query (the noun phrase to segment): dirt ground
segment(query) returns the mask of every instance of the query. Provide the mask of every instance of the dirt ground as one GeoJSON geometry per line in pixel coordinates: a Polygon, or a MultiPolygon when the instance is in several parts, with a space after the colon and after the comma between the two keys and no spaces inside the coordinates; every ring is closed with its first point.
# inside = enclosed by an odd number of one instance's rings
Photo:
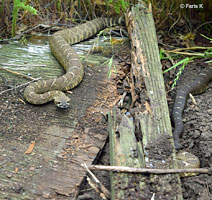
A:
{"type": "MultiPolygon", "coordinates": [[[[43,138],[39,137],[39,128],[44,126],[49,123],[58,123],[57,116],[61,116],[60,124],[66,126],[66,120],[73,120],[77,118],[79,123],[74,129],[76,133],[91,133],[94,135],[101,131],[102,137],[107,137],[107,121],[104,116],[107,111],[114,103],[118,99],[118,95],[113,95],[116,88],[117,80],[111,80],[112,84],[105,83],[97,85],[96,79],[90,77],[95,77],[99,75],[98,71],[96,72],[87,67],[85,78],[83,81],[71,96],[75,104],[79,104],[83,105],[85,101],[89,101],[84,110],[75,109],[71,118],[65,118],[66,114],[57,110],[52,103],[41,106],[34,106],[25,102],[23,98],[23,87],[19,90],[13,90],[2,95],[0,99],[0,120],[1,124],[0,129],[0,168],[1,174],[8,183],[7,187],[0,183],[0,190],[1,194],[12,193],[22,195],[27,189],[34,190],[33,181],[39,181],[35,179],[30,180],[30,171],[37,171],[31,166],[24,166],[27,162],[21,162],[24,150],[34,141],[38,144],[43,138]],[[25,170],[29,170],[29,177],[25,180],[33,182],[29,184],[31,188],[28,187],[26,182],[21,184],[14,184],[16,177],[19,173],[19,170],[25,170]],[[89,90],[93,87],[90,93],[83,95],[84,91],[89,90]],[[18,145],[16,146],[10,141],[17,141],[18,145]],[[6,170],[9,168],[14,170],[6,170]]],[[[181,140],[185,150],[194,154],[200,159],[201,167],[211,167],[212,163],[212,100],[211,96],[212,92],[212,83],[210,83],[207,91],[202,94],[194,97],[198,105],[194,105],[189,98],[184,114],[184,120],[185,124],[184,129],[183,136],[181,140]]],[[[184,199],[191,200],[208,200],[212,199],[212,175],[197,175],[199,176],[182,178],[183,190],[184,199]]],[[[92,189],[86,181],[80,189],[79,199],[84,200],[88,199],[93,200],[100,200],[99,194],[92,189]]],[[[180,82],[189,81],[204,68],[204,63],[193,63],[183,74],[180,82]]],[[[60,155],[60,160],[73,161],[72,158],[74,149],[72,140],[68,137],[63,148],[63,154],[60,155]]],[[[58,191],[53,194],[46,190],[38,197],[36,191],[34,194],[36,200],[43,199],[71,199],[58,191]]],[[[105,165],[109,165],[109,153],[107,142],[99,155],[95,159],[94,163],[105,165]]],[[[109,172],[95,172],[95,174],[106,187],[110,189],[109,172]]],[[[168,94],[168,99],[171,111],[175,90],[168,94]]],[[[0,92],[8,89],[0,79],[0,92]]],[[[45,163],[40,159],[40,165],[45,167],[45,163]]],[[[10,198],[5,195],[5,199],[19,199],[17,198],[10,198]]],[[[166,84],[169,83],[167,78],[166,84]]],[[[75,139],[79,136],[75,135],[75,139]]],[[[55,148],[52,144],[51,148],[55,148]]],[[[25,161],[29,158],[25,157],[25,161]]]]}
{"type": "MultiPolygon", "coordinates": [[[[86,75],[80,89],[77,93],[72,95],[72,106],[78,103],[80,108],[73,108],[73,118],[68,115],[68,111],[57,110],[53,103],[42,106],[34,106],[23,102],[22,90],[9,92],[2,96],[0,109],[1,111],[0,119],[1,123],[0,130],[1,136],[0,140],[1,142],[0,147],[1,154],[0,159],[2,183],[0,185],[0,199],[33,199],[59,199],[71,199],[66,197],[67,193],[64,185],[61,186],[56,179],[59,179],[62,184],[65,175],[54,174],[53,184],[51,183],[52,169],[49,165],[49,161],[59,163],[58,165],[67,165],[71,166],[71,162],[77,162],[76,154],[86,151],[93,161],[98,151],[97,148],[102,149],[107,138],[106,123],[104,116],[105,112],[109,107],[108,103],[98,101],[101,95],[101,100],[110,98],[114,101],[116,97],[106,90],[108,81],[103,83],[103,78],[99,73],[91,70],[86,70],[87,74],[92,73],[97,79],[88,80],[90,76],[86,75]],[[47,132],[46,138],[42,133],[47,124],[52,127],[53,139],[50,132],[47,132]],[[35,148],[30,155],[24,154],[32,142],[35,141],[35,148]],[[76,127],[69,127],[67,120],[77,121],[75,118],[79,119],[76,127]],[[88,84],[94,88],[89,93],[79,94],[88,89],[88,84]],[[75,128],[71,136],[64,135],[63,132],[69,134],[67,131],[75,128]],[[92,136],[97,138],[95,147],[92,147],[92,136]],[[58,119],[61,125],[57,136],[57,130],[58,119]],[[94,86],[100,79],[102,83],[96,87],[94,86]],[[42,176],[47,180],[42,186],[42,176]],[[80,137],[84,137],[84,141],[82,145],[80,137]],[[24,196],[24,193],[30,193],[29,196],[24,196]],[[86,139],[85,133],[91,138],[86,139]],[[81,97],[81,100],[77,99],[76,95],[81,97]],[[25,182],[20,181],[22,176],[25,182]],[[66,142],[60,142],[61,138],[66,142]],[[49,190],[48,185],[52,185],[49,190]],[[87,144],[87,140],[91,143],[87,144]],[[50,155],[52,153],[57,155],[50,155]],[[68,128],[63,128],[63,126],[68,128]]],[[[0,91],[7,89],[1,84],[0,91]]],[[[67,170],[65,166],[59,169],[67,170]]],[[[87,157],[81,155],[82,160],[87,157]]]]}

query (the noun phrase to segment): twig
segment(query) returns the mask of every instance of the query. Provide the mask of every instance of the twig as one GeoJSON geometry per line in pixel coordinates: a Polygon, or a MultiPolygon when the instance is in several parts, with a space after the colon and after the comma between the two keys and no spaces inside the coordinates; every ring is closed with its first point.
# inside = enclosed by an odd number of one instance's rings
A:
{"type": "Polygon", "coordinates": [[[180,48],[172,50],[166,50],[166,52],[171,53],[173,53],[181,51],[190,50],[203,49],[203,50],[206,49],[204,50],[211,49],[211,47],[203,47],[199,46],[198,48],[198,46],[196,47],[182,48],[180,48]]]}
{"type": "MultiPolygon", "coordinates": [[[[170,32],[175,25],[177,24],[181,17],[181,14],[179,14],[178,18],[171,26],[168,31],[168,35],[170,36],[170,32]]],[[[167,16],[169,16],[168,14],[167,16]]],[[[166,16],[166,18],[167,18],[167,17],[166,16]]]]}
{"type": "Polygon", "coordinates": [[[167,51],[163,49],[164,51],[164,53],[166,56],[170,61],[172,65],[175,65],[176,64],[174,60],[172,58],[168,52],[169,51],[167,51]]]}
{"type": "Polygon", "coordinates": [[[118,172],[133,173],[137,173],[154,174],[165,174],[182,173],[193,173],[210,174],[212,171],[212,169],[210,168],[206,168],[182,169],[158,169],[140,168],[125,167],[121,166],[110,166],[96,165],[92,165],[88,167],[91,170],[108,171],[118,172]]]}
{"type": "Polygon", "coordinates": [[[18,64],[4,63],[0,63],[0,65],[7,66],[21,67],[46,67],[46,65],[42,65],[30,64],[23,64],[25,65],[18,64]]]}
{"type": "MultiPolygon", "coordinates": [[[[0,70],[4,70],[5,71],[13,74],[16,75],[20,76],[33,81],[37,79],[31,77],[27,75],[22,74],[18,72],[7,69],[0,67],[0,70]]],[[[17,65],[16,64],[16,66],[17,66],[17,65]]]]}
{"type": "Polygon", "coordinates": [[[196,31],[203,26],[207,24],[208,24],[212,23],[212,21],[208,21],[210,22],[206,22],[198,26],[195,30],[196,31]]]}
{"type": "Polygon", "coordinates": [[[189,93],[189,97],[190,97],[193,103],[193,104],[197,106],[197,103],[194,97],[191,93],[189,93]]]}
{"type": "Polygon", "coordinates": [[[110,195],[111,197],[110,193],[104,186],[97,178],[89,169],[85,163],[80,165],[84,168],[85,168],[88,173],[90,177],[87,177],[87,179],[90,185],[94,190],[95,188],[96,193],[97,191],[103,199],[110,199],[110,195]]]}
{"type": "Polygon", "coordinates": [[[184,55],[195,56],[204,56],[204,54],[202,53],[192,53],[186,52],[182,52],[178,51],[180,52],[176,51],[167,51],[170,53],[180,54],[184,55]]]}
{"type": "Polygon", "coordinates": [[[44,24],[39,24],[23,32],[18,35],[17,35],[14,37],[13,38],[0,40],[0,42],[5,42],[20,39],[18,38],[22,38],[20,37],[27,33],[33,30],[38,28],[39,27],[50,28],[51,26],[44,24]]]}
{"type": "Polygon", "coordinates": [[[40,78],[35,78],[37,79],[33,79],[33,80],[28,82],[14,87],[3,91],[1,93],[0,91],[0,95],[1,95],[12,90],[25,86],[32,82],[42,79],[40,78]]]}

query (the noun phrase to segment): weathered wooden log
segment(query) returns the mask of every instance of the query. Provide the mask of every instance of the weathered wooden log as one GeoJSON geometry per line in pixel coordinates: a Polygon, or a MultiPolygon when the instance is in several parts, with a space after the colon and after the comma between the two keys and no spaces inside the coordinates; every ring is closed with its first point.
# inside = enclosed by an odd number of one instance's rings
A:
{"type": "MultiPolygon", "coordinates": [[[[167,169],[168,168],[175,168],[175,153],[168,108],[161,66],[154,22],[150,5],[139,4],[134,7],[128,15],[128,30],[132,43],[132,75],[133,85],[134,91],[140,91],[140,94],[133,92],[140,97],[142,107],[135,111],[135,118],[132,122],[127,116],[118,114],[113,111],[109,121],[110,135],[111,165],[135,167],[141,166],[142,167],[167,169]],[[135,125],[137,125],[138,138],[142,138],[141,142],[135,140],[135,125]]],[[[154,194],[155,199],[182,199],[181,185],[179,175],[175,174],[163,175],[138,175],[136,180],[131,174],[125,173],[121,175],[117,173],[112,173],[111,179],[112,187],[112,199],[134,199],[134,195],[128,191],[133,191],[135,195],[138,195],[136,199],[151,199],[154,194]],[[135,185],[134,189],[130,186],[133,184],[135,185]]],[[[135,102],[136,97],[132,98],[135,102]]]]}
{"type": "MultiPolygon", "coordinates": [[[[136,168],[144,167],[144,159],[141,152],[142,148],[141,147],[141,143],[137,143],[134,133],[134,129],[135,129],[133,121],[125,115],[121,115],[119,108],[114,107],[113,111],[109,115],[108,120],[109,118],[109,127],[110,149],[110,159],[111,165],[115,166],[119,166],[138,167],[136,168]]],[[[142,185],[142,179],[144,182],[144,177],[139,174],[121,173],[111,172],[111,199],[117,200],[122,199],[128,199],[129,196],[132,199],[138,199],[138,197],[145,197],[141,195],[145,189],[142,185]]]]}

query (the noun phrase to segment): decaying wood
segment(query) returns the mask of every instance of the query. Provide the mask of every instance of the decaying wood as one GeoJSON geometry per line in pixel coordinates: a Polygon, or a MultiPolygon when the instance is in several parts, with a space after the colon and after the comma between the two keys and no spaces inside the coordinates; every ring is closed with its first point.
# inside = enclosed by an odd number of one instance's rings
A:
{"type": "MultiPolygon", "coordinates": [[[[135,111],[135,118],[131,119],[125,115],[121,115],[118,109],[114,109],[109,116],[110,150],[111,165],[132,167],[137,168],[143,167],[163,169],[169,169],[176,168],[175,159],[175,153],[168,108],[159,54],[159,51],[152,13],[151,6],[147,6],[139,4],[133,7],[127,18],[128,24],[128,30],[132,43],[132,72],[134,79],[133,87],[139,91],[143,91],[138,94],[141,101],[141,107],[135,111]],[[137,139],[142,137],[142,141],[137,139]]],[[[179,175],[177,174],[155,175],[136,175],[125,173],[112,172],[111,180],[112,186],[112,199],[126,199],[127,196],[133,199],[151,199],[154,190],[155,199],[182,199],[181,185],[179,175]]]]}
{"type": "MultiPolygon", "coordinates": [[[[113,110],[108,116],[109,124],[110,160],[111,166],[122,166],[135,167],[139,168],[144,167],[142,157],[141,151],[141,147],[139,143],[137,143],[134,133],[134,125],[132,120],[125,115],[122,116],[119,110],[115,106],[113,110]]],[[[138,195],[140,198],[145,188],[141,187],[143,176],[138,174],[120,173],[113,172],[111,175],[111,199],[117,200],[122,199],[127,199],[128,195],[133,199],[137,199],[138,195]]]]}

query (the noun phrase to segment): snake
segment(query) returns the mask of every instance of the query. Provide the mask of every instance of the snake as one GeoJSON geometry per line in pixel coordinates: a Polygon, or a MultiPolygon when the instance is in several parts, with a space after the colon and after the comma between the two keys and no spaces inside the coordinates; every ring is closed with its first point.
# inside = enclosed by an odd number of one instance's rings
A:
{"type": "Polygon", "coordinates": [[[210,66],[211,67],[206,67],[192,82],[179,88],[176,93],[175,101],[174,103],[172,115],[172,119],[174,124],[174,129],[173,134],[174,142],[176,150],[178,150],[182,148],[182,146],[180,143],[180,138],[182,135],[183,127],[184,129],[183,121],[182,116],[183,118],[183,113],[189,94],[190,93],[194,95],[200,94],[204,92],[207,88],[209,82],[212,81],[212,67],[210,66]]]}
{"type": "MultiPolygon", "coordinates": [[[[72,45],[78,43],[91,37],[95,35],[100,31],[107,27],[111,27],[117,25],[125,25],[125,20],[123,16],[118,18],[97,18],[91,21],[78,25],[73,28],[61,30],[53,34],[49,42],[50,48],[52,53],[65,70],[67,72],[59,77],[51,79],[43,80],[39,80],[28,85],[24,91],[24,97],[26,100],[28,102],[35,105],[39,105],[47,103],[53,101],[56,106],[61,109],[65,109],[69,107],[70,103],[70,99],[64,92],[74,88],[79,85],[83,78],[84,74],[84,67],[80,60],[78,55],[71,46],[72,45]]],[[[212,71],[211,67],[209,70],[201,74],[194,83],[190,85],[185,87],[177,92],[173,115],[175,124],[175,129],[174,133],[175,145],[177,148],[179,145],[179,136],[182,131],[183,124],[182,123],[182,114],[187,97],[188,93],[198,88],[202,85],[206,85],[211,79],[212,71]],[[207,77],[207,81],[204,81],[205,77],[207,77]],[[208,78],[208,74],[210,74],[210,78],[208,78]]],[[[193,159],[192,155],[186,153],[176,157],[178,158],[177,164],[179,168],[185,168],[185,165],[190,166],[199,167],[198,158],[193,159]],[[187,160],[188,162],[190,164],[185,164],[187,160]],[[193,161],[189,161],[190,158],[193,161]]]]}
{"type": "Polygon", "coordinates": [[[39,105],[54,101],[55,105],[59,108],[65,109],[69,107],[70,103],[70,99],[64,92],[74,88],[82,81],[84,74],[84,67],[80,60],[78,55],[71,46],[72,45],[78,43],[91,37],[95,35],[100,31],[107,27],[111,27],[117,25],[124,25],[125,21],[124,16],[116,18],[107,18],[101,17],[76,26],[75,27],[55,32],[52,36],[49,42],[50,48],[52,53],[62,66],[65,69],[66,73],[59,77],[54,78],[45,80],[40,80],[31,83],[25,88],[24,93],[24,97],[26,101],[30,103],[35,105],[39,105]]]}

